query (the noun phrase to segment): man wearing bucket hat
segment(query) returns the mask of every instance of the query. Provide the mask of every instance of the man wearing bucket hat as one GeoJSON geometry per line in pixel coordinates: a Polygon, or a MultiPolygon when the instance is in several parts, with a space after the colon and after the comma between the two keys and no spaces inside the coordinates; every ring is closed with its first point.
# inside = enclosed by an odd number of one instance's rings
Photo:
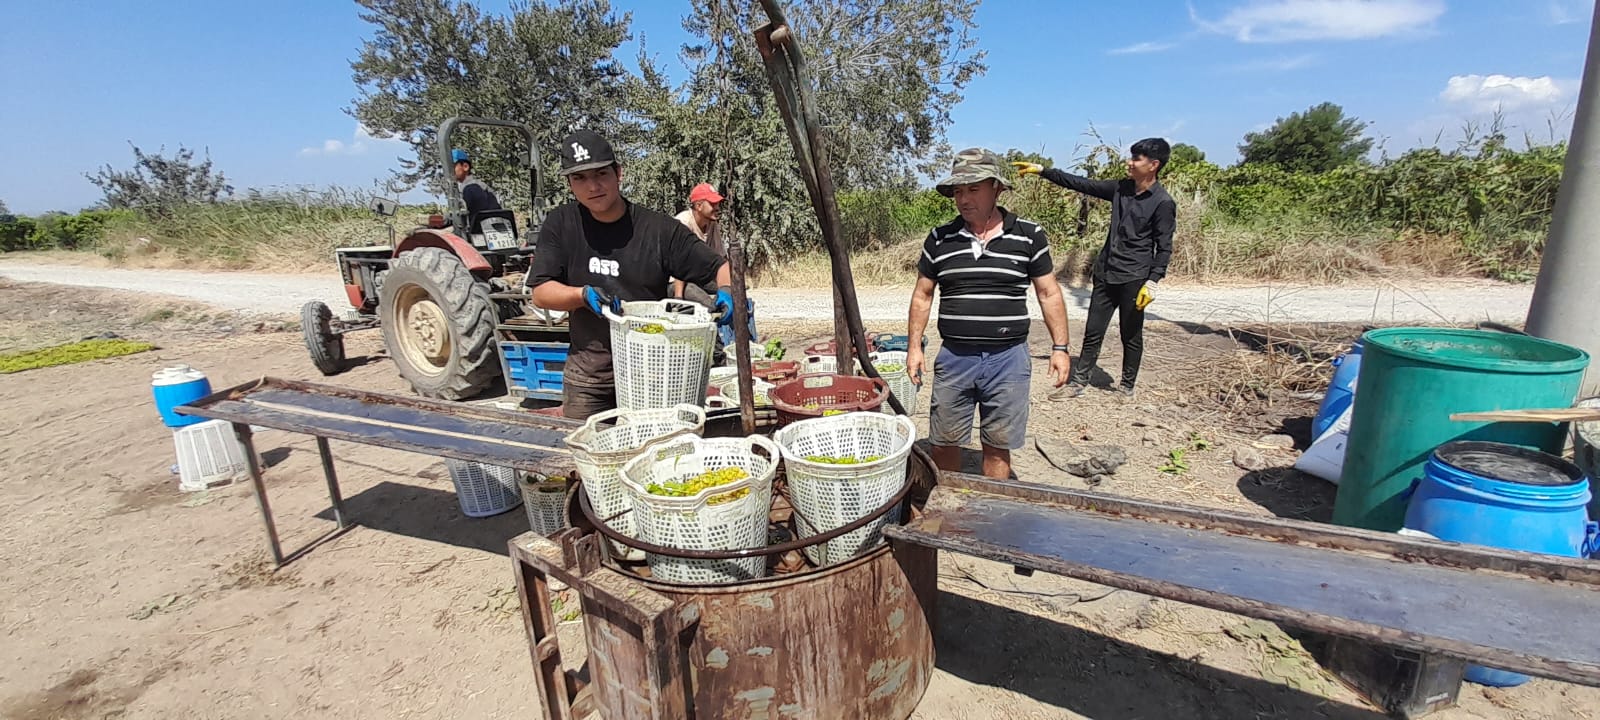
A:
{"type": "Polygon", "coordinates": [[[1126,164],[1129,178],[1121,180],[1093,180],[1029,162],[1014,162],[1020,176],[1036,175],[1063,187],[1112,202],[1112,219],[1106,241],[1096,258],[1092,269],[1093,287],[1082,349],[1071,383],[1063,393],[1070,398],[1081,395],[1092,374],[1113,311],[1119,316],[1119,331],[1123,348],[1122,375],[1117,391],[1131,399],[1142,358],[1142,331],[1145,309],[1154,300],[1153,288],[1167,273],[1176,221],[1176,203],[1156,178],[1170,157],[1170,145],[1162,138],[1147,138],[1132,144],[1126,164]]]}
{"type": "Polygon", "coordinates": [[[731,280],[726,262],[671,216],[633,204],[620,193],[622,169],[609,142],[592,131],[579,130],[562,139],[560,172],[576,199],[549,212],[540,230],[528,283],[537,307],[570,312],[571,347],[563,375],[563,413],[570,418],[582,418],[616,406],[609,326],[602,313],[607,308],[619,313],[623,301],[660,300],[668,297],[669,278],[676,277],[698,284],[715,283],[719,323],[732,322],[731,280]]]}
{"type": "Polygon", "coordinates": [[[1031,359],[1027,342],[1031,322],[1027,306],[1027,287],[1032,284],[1053,343],[1049,361],[1049,375],[1057,388],[1066,382],[1071,372],[1067,313],[1043,228],[997,205],[999,194],[1010,187],[999,158],[986,149],[974,148],[961,151],[954,159],[951,176],[938,183],[938,192],[954,200],[960,216],[930,232],[924,243],[908,321],[907,373],[920,386],[927,366],[921,345],[937,288],[940,301],[938,329],[943,343],[933,366],[929,429],[934,459],[942,470],[960,469],[960,447],[970,440],[974,416],[979,414],[984,476],[1003,479],[1011,475],[1010,451],[1023,447],[1030,403],[1031,359]]]}

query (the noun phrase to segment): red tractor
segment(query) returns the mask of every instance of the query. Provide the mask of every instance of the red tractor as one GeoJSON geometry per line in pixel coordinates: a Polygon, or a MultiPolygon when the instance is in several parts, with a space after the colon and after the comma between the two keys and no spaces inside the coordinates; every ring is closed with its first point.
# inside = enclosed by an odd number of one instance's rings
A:
{"type": "MultiPolygon", "coordinates": [[[[352,310],[337,319],[327,305],[315,300],[302,307],[302,332],[313,363],[327,376],[345,369],[344,333],[381,327],[388,353],[402,375],[420,396],[458,401],[478,394],[504,372],[497,342],[504,322],[516,320],[516,326],[543,329],[542,339],[566,342],[564,319],[537,310],[535,317],[524,317],[528,297],[520,278],[528,269],[543,214],[539,157],[531,129],[522,123],[478,118],[449,118],[438,131],[439,167],[450,169],[454,134],[464,127],[503,129],[519,133],[528,150],[517,161],[529,174],[530,214],[524,217],[527,227],[519,229],[511,209],[467,213],[458,185],[448,181],[448,214],[406,233],[398,242],[391,224],[389,246],[335,249],[335,256],[352,310]]],[[[385,217],[396,211],[393,201],[376,200],[372,210],[385,217]]]]}

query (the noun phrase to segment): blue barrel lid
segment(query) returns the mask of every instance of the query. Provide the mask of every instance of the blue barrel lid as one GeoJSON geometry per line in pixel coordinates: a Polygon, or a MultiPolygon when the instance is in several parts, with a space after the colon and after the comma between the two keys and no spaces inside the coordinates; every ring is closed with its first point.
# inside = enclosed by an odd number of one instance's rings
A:
{"type": "Polygon", "coordinates": [[[1524,495],[1554,498],[1560,497],[1586,495],[1589,489],[1584,471],[1565,459],[1535,450],[1505,443],[1474,441],[1454,441],[1440,446],[1433,451],[1433,459],[1465,476],[1457,480],[1470,479],[1473,486],[1483,490],[1519,496],[1524,495]]]}
{"type": "Polygon", "coordinates": [[[180,385],[193,382],[206,381],[206,377],[202,372],[187,365],[174,365],[153,373],[152,378],[152,386],[161,386],[180,385]]]}

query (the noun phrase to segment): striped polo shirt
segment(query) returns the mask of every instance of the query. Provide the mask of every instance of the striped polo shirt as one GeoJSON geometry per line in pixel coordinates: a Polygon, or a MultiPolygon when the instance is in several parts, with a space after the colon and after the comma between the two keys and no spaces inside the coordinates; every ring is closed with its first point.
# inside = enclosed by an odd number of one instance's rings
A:
{"type": "Polygon", "coordinates": [[[1038,224],[1018,217],[1002,207],[1002,233],[984,245],[968,230],[960,217],[931,231],[925,242],[918,266],[919,273],[937,282],[940,302],[938,329],[943,340],[966,344],[1007,346],[1026,340],[1030,324],[1026,298],[1031,279],[1052,274],[1054,269],[1045,232],[1038,224]]]}

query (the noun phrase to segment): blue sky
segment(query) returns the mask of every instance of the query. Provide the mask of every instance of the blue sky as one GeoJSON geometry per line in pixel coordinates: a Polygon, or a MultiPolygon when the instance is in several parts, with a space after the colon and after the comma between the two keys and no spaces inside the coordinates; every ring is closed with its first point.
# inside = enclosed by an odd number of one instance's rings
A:
{"type": "MultiPolygon", "coordinates": [[[[1558,135],[1567,133],[1587,40],[1593,0],[1155,0],[1125,3],[1015,0],[985,0],[978,11],[977,40],[987,54],[988,73],[970,84],[948,135],[952,145],[1039,150],[1065,164],[1078,154],[1091,122],[1105,139],[1122,145],[1152,134],[1199,146],[1212,160],[1231,163],[1242,134],[1268,126],[1278,117],[1329,99],[1373,126],[1371,132],[1391,153],[1432,142],[1440,131],[1452,143],[1466,121],[1484,122],[1498,105],[1513,125],[1547,137],[1546,121],[1556,113],[1558,135]]],[[[364,135],[343,110],[356,93],[348,66],[368,32],[354,4],[333,0],[291,0],[279,3],[67,0],[48,3],[7,2],[0,34],[0,83],[8,100],[0,118],[0,197],[16,212],[78,209],[100,197],[82,175],[107,163],[126,168],[133,158],[127,145],[205,148],[239,188],[328,184],[369,187],[395,166],[396,144],[364,135]]],[[[632,11],[634,34],[674,69],[687,0],[612,0],[617,11],[632,11]]],[[[631,42],[620,55],[631,61],[637,47],[631,42]]]]}

